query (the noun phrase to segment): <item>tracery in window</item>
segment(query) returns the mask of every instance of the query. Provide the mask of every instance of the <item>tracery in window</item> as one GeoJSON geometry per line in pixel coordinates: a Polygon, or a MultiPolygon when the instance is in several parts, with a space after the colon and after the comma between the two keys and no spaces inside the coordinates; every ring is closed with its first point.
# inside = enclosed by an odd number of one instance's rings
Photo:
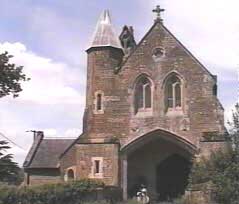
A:
{"type": "Polygon", "coordinates": [[[147,77],[143,77],[138,80],[136,85],[135,88],[135,97],[134,102],[135,110],[135,114],[140,111],[141,111],[153,108],[152,107],[152,85],[148,78],[147,77]]]}
{"type": "Polygon", "coordinates": [[[170,110],[181,109],[182,105],[182,86],[181,81],[176,75],[172,75],[167,79],[165,87],[165,103],[166,111],[170,110]]]}

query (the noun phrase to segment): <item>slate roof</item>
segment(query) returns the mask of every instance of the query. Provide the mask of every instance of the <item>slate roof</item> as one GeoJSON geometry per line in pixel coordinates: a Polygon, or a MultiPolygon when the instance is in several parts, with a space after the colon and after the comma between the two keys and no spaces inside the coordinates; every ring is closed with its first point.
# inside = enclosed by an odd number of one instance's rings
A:
{"type": "Polygon", "coordinates": [[[72,139],[40,139],[37,138],[34,142],[29,152],[23,165],[24,168],[58,168],[59,158],[59,156],[76,140],[72,139]]]}
{"type": "Polygon", "coordinates": [[[89,48],[96,47],[109,46],[122,49],[122,47],[119,38],[116,34],[113,27],[111,20],[110,14],[108,10],[105,10],[101,15],[96,27],[95,31],[93,35],[91,43],[89,48]]]}

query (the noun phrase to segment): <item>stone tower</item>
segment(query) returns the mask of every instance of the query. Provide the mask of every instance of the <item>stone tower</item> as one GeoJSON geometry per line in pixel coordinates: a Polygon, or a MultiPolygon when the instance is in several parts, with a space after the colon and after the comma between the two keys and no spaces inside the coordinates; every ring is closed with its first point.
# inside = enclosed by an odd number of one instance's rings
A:
{"type": "MultiPolygon", "coordinates": [[[[86,178],[99,179],[107,185],[122,187],[124,198],[134,196],[140,184],[146,184],[150,196],[155,196],[160,200],[165,200],[169,197],[174,198],[183,193],[187,185],[190,168],[190,162],[193,157],[209,156],[211,152],[226,147],[224,120],[224,110],[217,96],[217,77],[211,73],[207,69],[164,25],[160,15],[163,10],[158,6],[155,10],[157,17],[152,26],[140,42],[136,43],[133,36],[134,32],[132,26],[124,26],[121,34],[117,36],[114,31],[108,10],[104,11],[98,22],[90,45],[88,49],[86,106],[83,122],[83,134],[64,150],[59,157],[59,163],[55,162],[56,172],[76,180],[86,178]]],[[[31,155],[36,152],[34,148],[41,149],[42,141],[36,142],[31,155]]],[[[32,162],[28,162],[29,169],[32,162]]],[[[33,156],[29,161],[34,161],[33,156]]]]}
{"type": "Polygon", "coordinates": [[[112,24],[110,15],[108,10],[105,10],[100,17],[95,30],[90,46],[87,50],[88,57],[87,72],[87,80],[86,101],[86,105],[84,119],[84,132],[87,132],[89,137],[97,139],[98,138],[104,138],[108,136],[107,128],[102,129],[102,124],[108,124],[111,129],[113,126],[110,122],[109,118],[103,116],[113,111],[111,107],[107,105],[107,101],[111,99],[104,96],[111,96],[114,90],[115,82],[115,70],[120,64],[122,60],[123,56],[123,51],[118,37],[115,32],[112,24]]]}

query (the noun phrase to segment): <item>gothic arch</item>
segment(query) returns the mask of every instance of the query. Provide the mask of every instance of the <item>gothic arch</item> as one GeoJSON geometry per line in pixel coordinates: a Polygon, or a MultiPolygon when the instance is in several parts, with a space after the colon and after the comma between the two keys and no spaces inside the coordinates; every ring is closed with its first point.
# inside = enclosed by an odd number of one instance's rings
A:
{"type": "Polygon", "coordinates": [[[140,111],[152,111],[153,107],[153,92],[154,88],[153,80],[146,74],[140,74],[136,79],[133,86],[133,100],[134,114],[136,114],[140,111]]]}
{"type": "Polygon", "coordinates": [[[127,154],[130,152],[134,151],[134,149],[139,147],[152,140],[160,138],[178,145],[179,146],[188,152],[192,155],[196,154],[198,150],[197,146],[192,143],[192,142],[181,136],[163,129],[156,129],[147,133],[134,138],[133,139],[129,141],[121,147],[121,151],[126,154],[127,154]]]}
{"type": "MultiPolygon", "coordinates": [[[[196,145],[187,139],[175,133],[170,132],[167,130],[157,128],[145,134],[139,136],[127,142],[121,148],[121,152],[122,184],[123,192],[125,199],[127,196],[131,197],[135,195],[134,189],[138,188],[140,184],[146,185],[151,193],[155,193],[160,192],[161,194],[161,189],[157,190],[158,184],[158,176],[162,176],[164,172],[157,172],[157,166],[158,166],[169,158],[169,156],[176,154],[184,158],[189,161],[197,154],[199,150],[196,145]],[[139,170],[135,173],[135,168],[139,170]],[[140,178],[144,178],[143,180],[140,178]]],[[[170,171],[175,169],[175,165],[179,163],[177,159],[171,162],[170,171]]],[[[183,181],[187,180],[187,178],[183,176],[183,181]]],[[[170,188],[169,193],[174,192],[170,188]]],[[[168,194],[163,192],[165,196],[168,194]]],[[[168,185],[165,183],[164,187],[168,185]]],[[[170,184],[174,184],[172,181],[170,184]]],[[[177,181],[176,184],[180,184],[177,181]]]]}
{"type": "Polygon", "coordinates": [[[164,79],[163,82],[163,91],[165,112],[179,110],[183,110],[185,97],[185,81],[183,77],[177,72],[175,71],[171,71],[173,72],[168,73],[164,79]]]}
{"type": "Polygon", "coordinates": [[[177,76],[182,82],[185,86],[186,81],[184,77],[177,71],[175,70],[172,71],[168,72],[165,76],[163,80],[162,87],[163,89],[165,86],[165,84],[168,79],[169,78],[173,75],[177,76]]]}

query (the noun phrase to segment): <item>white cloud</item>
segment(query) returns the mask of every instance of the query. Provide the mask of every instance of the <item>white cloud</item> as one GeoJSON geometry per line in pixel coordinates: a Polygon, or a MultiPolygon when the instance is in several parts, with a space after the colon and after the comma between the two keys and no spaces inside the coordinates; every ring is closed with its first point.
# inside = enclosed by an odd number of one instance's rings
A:
{"type": "MultiPolygon", "coordinates": [[[[23,91],[17,99],[7,97],[0,99],[0,131],[15,141],[26,149],[29,148],[32,142],[32,134],[24,132],[29,129],[44,130],[47,137],[74,137],[81,132],[81,123],[85,99],[84,95],[85,87],[85,79],[86,75],[85,70],[81,70],[86,64],[86,59],[83,52],[95,24],[89,23],[90,19],[87,19],[83,16],[68,15],[47,7],[49,6],[40,7],[34,4],[29,5],[16,0],[10,7],[15,11],[9,16],[8,9],[2,10],[8,18],[12,17],[14,23],[18,17],[25,18],[20,21],[23,26],[24,33],[28,33],[27,38],[32,39],[31,46],[36,46],[38,51],[45,53],[49,58],[44,57],[30,50],[22,43],[4,43],[0,44],[0,51],[7,50],[16,57],[12,58],[16,64],[24,66],[24,71],[32,80],[23,84],[23,91]],[[68,64],[81,65],[78,67],[74,67],[68,64]],[[51,58],[62,60],[52,60],[51,58]]],[[[151,11],[157,4],[161,4],[166,10],[163,15],[165,24],[186,47],[207,66],[213,74],[219,74],[219,87],[225,80],[227,84],[220,88],[220,92],[227,93],[230,86],[230,93],[233,93],[232,88],[236,93],[237,88],[229,85],[230,80],[235,82],[236,74],[236,68],[239,64],[239,16],[238,11],[239,5],[239,1],[235,0],[231,0],[227,1],[223,0],[202,0],[198,1],[186,0],[149,0],[151,1],[139,0],[142,5],[142,9],[134,13],[144,14],[136,18],[135,34],[140,38],[144,35],[153,22],[154,15],[151,11]]],[[[21,163],[26,153],[15,147],[12,152],[16,154],[16,159],[21,163]]],[[[228,94],[223,96],[227,102],[226,112],[226,116],[230,114],[231,104],[234,102],[228,94]]],[[[121,16],[127,20],[128,14],[122,10],[121,16]]],[[[21,35],[18,39],[25,39],[21,35]]],[[[6,5],[10,5],[8,1],[6,5]]]]}
{"type": "MultiPolygon", "coordinates": [[[[159,4],[167,10],[162,14],[165,24],[186,46],[191,51],[205,64],[215,65],[213,67],[209,67],[210,71],[215,72],[227,71],[234,72],[239,65],[239,21],[239,15],[238,11],[239,5],[239,1],[235,0],[226,1],[224,0],[202,0],[198,1],[186,0],[167,0],[160,1],[156,0],[146,1],[141,1],[142,6],[146,7],[149,11],[156,6],[155,5],[159,4]]],[[[152,18],[154,18],[154,14],[153,13],[144,19],[148,22],[152,22],[152,18]]]]}
{"type": "Polygon", "coordinates": [[[66,129],[63,133],[58,131],[56,130],[58,129],[54,129],[52,128],[50,129],[43,129],[44,135],[48,138],[77,138],[82,132],[82,130],[78,128],[76,128],[66,129]]]}
{"type": "Polygon", "coordinates": [[[71,137],[76,137],[80,136],[80,135],[82,132],[82,130],[77,128],[71,128],[73,129],[69,129],[65,131],[64,135],[66,138],[70,137],[73,138],[71,137]]]}
{"type": "Polygon", "coordinates": [[[9,43],[7,42],[0,44],[0,53],[5,51],[14,56],[11,60],[14,64],[24,66],[23,72],[32,79],[30,81],[23,83],[23,90],[18,98],[14,99],[9,96],[0,99],[0,131],[24,149],[23,150],[13,145],[11,151],[14,155],[14,157],[21,165],[31,145],[33,136],[32,133],[26,133],[27,130],[43,130],[46,137],[78,137],[81,131],[81,122],[85,100],[84,94],[85,88],[85,76],[79,68],[72,67],[65,63],[60,62],[56,62],[48,58],[43,57],[36,54],[27,49],[25,45],[19,42],[15,43],[9,43]]]}
{"type": "Polygon", "coordinates": [[[84,104],[85,99],[81,89],[78,90],[71,87],[75,85],[76,87],[85,86],[85,77],[78,68],[70,67],[67,64],[59,62],[54,62],[50,59],[39,56],[27,50],[27,49],[23,44],[19,43],[10,43],[6,42],[0,45],[0,53],[6,50],[15,57],[11,60],[18,65],[24,65],[24,72],[31,80],[23,84],[23,92],[21,92],[20,97],[16,99],[19,102],[31,102],[43,104],[58,104],[56,103],[65,104],[84,104]]]}
{"type": "Polygon", "coordinates": [[[180,1],[176,0],[152,0],[148,1],[142,0],[140,2],[142,9],[148,12],[142,19],[144,22],[137,26],[141,27],[140,32],[140,36],[145,35],[145,23],[149,28],[152,24],[155,16],[151,11],[158,4],[166,10],[162,15],[165,25],[208,69],[213,74],[217,74],[220,93],[220,100],[225,104],[225,116],[230,118],[231,106],[235,104],[237,99],[237,91],[239,64],[239,15],[238,11],[239,5],[239,0],[209,0],[199,0],[201,1],[183,0],[180,1]]]}

